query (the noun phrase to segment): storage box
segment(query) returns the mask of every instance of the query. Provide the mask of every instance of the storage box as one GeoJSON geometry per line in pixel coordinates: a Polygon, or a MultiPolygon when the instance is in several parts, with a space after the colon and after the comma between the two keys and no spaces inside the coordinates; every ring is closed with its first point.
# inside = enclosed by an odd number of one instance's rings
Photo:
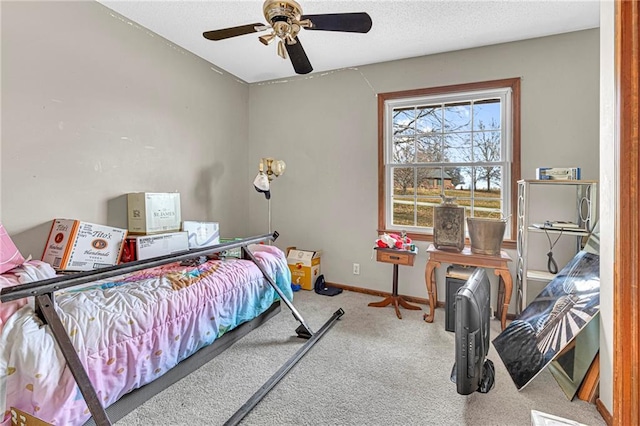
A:
{"type": "Polygon", "coordinates": [[[132,234],[142,235],[165,232],[180,231],[181,223],[180,193],[144,193],[131,193],[127,194],[128,215],[128,231],[132,234]]]}
{"type": "MultiPolygon", "coordinates": [[[[229,250],[225,250],[219,254],[224,257],[242,258],[242,251],[241,247],[237,247],[229,250]]],[[[235,241],[241,240],[244,238],[220,238],[220,243],[234,242],[235,241]]]]}
{"type": "Polygon", "coordinates": [[[214,222],[183,221],[182,230],[188,232],[188,241],[190,249],[197,248],[201,248],[216,245],[220,243],[219,230],[219,223],[214,222]]]}
{"type": "Polygon", "coordinates": [[[536,179],[541,180],[580,180],[581,178],[580,168],[576,167],[562,168],[558,168],[542,167],[536,169],[536,179]]]}
{"type": "Polygon", "coordinates": [[[321,272],[321,251],[298,250],[294,247],[288,248],[287,257],[287,262],[292,275],[292,284],[300,285],[302,289],[309,290],[313,290],[315,282],[321,272]]]}
{"type": "Polygon", "coordinates": [[[41,260],[50,264],[57,270],[79,271],[86,271],[114,265],[118,263],[128,230],[69,219],[54,219],[51,229],[41,260]]]}
{"type": "Polygon", "coordinates": [[[131,236],[127,238],[122,258],[123,263],[136,260],[143,260],[185,251],[189,250],[188,234],[183,230],[178,232],[149,235],[131,236]]]}

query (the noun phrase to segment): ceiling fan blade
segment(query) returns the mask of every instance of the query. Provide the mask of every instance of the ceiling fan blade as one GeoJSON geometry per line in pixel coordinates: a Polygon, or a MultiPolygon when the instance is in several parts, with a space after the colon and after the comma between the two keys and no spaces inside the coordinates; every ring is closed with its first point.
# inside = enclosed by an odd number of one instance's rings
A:
{"type": "Polygon", "coordinates": [[[254,23],[251,24],[233,27],[217,30],[207,31],[202,34],[206,39],[217,41],[260,31],[263,29],[256,29],[256,27],[266,27],[261,23],[254,23]]]}
{"type": "Polygon", "coordinates": [[[370,16],[365,12],[361,12],[357,13],[345,13],[325,14],[305,15],[301,17],[301,20],[308,19],[312,22],[312,26],[305,29],[312,30],[335,31],[345,32],[368,33],[372,26],[372,21],[370,16]]]}
{"type": "Polygon", "coordinates": [[[307,56],[297,36],[295,38],[296,43],[292,44],[284,43],[293,66],[296,73],[299,74],[306,74],[310,73],[313,69],[307,56]]]}

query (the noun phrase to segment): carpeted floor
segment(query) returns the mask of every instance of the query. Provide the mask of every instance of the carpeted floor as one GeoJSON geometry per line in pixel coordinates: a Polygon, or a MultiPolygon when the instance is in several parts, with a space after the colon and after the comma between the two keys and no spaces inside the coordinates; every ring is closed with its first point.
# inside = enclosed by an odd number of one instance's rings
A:
{"type": "MultiPolygon", "coordinates": [[[[521,391],[517,390],[492,345],[488,357],[496,366],[496,385],[488,394],[457,395],[455,384],[449,379],[454,357],[454,334],[444,330],[444,309],[437,309],[434,324],[425,323],[422,318],[424,311],[402,310],[403,320],[397,319],[392,307],[380,308],[367,307],[368,303],[382,298],[349,292],[333,297],[320,296],[308,291],[295,292],[294,304],[312,330],[317,331],[339,307],[344,308],[345,314],[257,406],[242,420],[244,425],[531,425],[531,409],[552,414],[593,426],[605,424],[595,406],[576,399],[572,403],[568,400],[549,371],[545,370],[521,391]]],[[[117,426],[152,425],[222,425],[305,343],[294,335],[298,323],[284,304],[281,313],[200,369],[156,396],[116,423],[117,426]]],[[[499,320],[492,320],[492,339],[499,333],[499,320]]]]}

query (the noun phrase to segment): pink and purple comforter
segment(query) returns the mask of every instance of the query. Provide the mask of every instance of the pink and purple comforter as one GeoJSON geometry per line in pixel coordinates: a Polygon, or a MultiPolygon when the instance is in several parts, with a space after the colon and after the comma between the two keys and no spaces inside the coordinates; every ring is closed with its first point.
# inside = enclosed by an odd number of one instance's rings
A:
{"type": "MultiPolygon", "coordinates": [[[[226,260],[211,260],[199,266],[184,266],[174,263],[80,286],[73,287],[56,294],[56,309],[104,406],[109,406],[127,393],[156,379],[201,348],[212,343],[225,332],[263,313],[279,297],[252,261],[230,259],[226,260]]],[[[8,409],[13,406],[52,424],[63,425],[82,425],[90,416],[87,406],[48,326],[44,328],[28,303],[8,317],[0,333],[0,407],[4,413],[4,424],[10,424],[8,409]]],[[[292,298],[290,273],[283,253],[273,246],[253,245],[251,251],[285,295],[292,298]]]]}

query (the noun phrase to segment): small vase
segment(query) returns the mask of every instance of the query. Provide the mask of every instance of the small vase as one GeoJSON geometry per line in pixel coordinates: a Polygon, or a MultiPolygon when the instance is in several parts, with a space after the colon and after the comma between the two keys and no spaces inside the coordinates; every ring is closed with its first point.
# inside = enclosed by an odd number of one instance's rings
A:
{"type": "Polygon", "coordinates": [[[443,202],[434,208],[434,245],[437,249],[450,250],[461,252],[464,248],[465,241],[464,237],[465,211],[464,207],[458,206],[455,202],[455,198],[449,197],[443,197],[443,202]]]}

